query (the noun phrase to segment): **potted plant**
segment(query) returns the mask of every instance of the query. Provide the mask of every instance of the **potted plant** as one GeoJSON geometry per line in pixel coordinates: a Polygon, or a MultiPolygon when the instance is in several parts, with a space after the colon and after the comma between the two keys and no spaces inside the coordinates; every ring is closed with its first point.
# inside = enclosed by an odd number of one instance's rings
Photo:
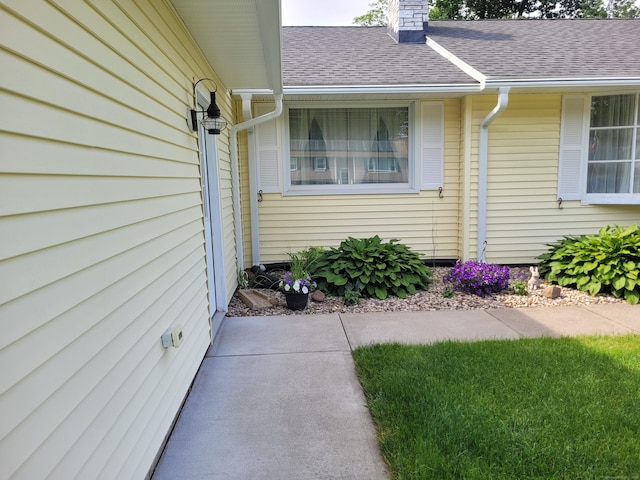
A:
{"type": "Polygon", "coordinates": [[[288,308],[295,310],[302,310],[307,307],[309,295],[317,286],[308,272],[309,259],[310,260],[309,250],[300,252],[289,253],[290,265],[289,270],[284,273],[279,285],[280,289],[284,293],[288,308]]]}

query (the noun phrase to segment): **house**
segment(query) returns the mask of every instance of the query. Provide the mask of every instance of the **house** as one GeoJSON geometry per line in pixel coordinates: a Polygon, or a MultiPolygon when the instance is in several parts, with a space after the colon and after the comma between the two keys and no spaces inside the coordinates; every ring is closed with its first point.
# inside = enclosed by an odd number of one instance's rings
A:
{"type": "MultiPolygon", "coordinates": [[[[249,173],[243,183],[247,203],[253,202],[251,211],[245,213],[245,257],[254,264],[283,261],[284,253],[312,246],[335,246],[347,236],[397,238],[431,259],[478,259],[505,264],[530,264],[547,248],[546,244],[571,234],[596,233],[604,224],[636,224],[640,219],[640,118],[638,112],[640,85],[640,20],[592,20],[426,21],[426,1],[392,1],[390,27],[283,27],[284,114],[257,128],[245,169],[249,173]]],[[[255,114],[273,108],[269,98],[254,97],[255,114]]]]}
{"type": "Polygon", "coordinates": [[[0,0],[0,286],[0,366],[0,479],[143,478],[149,473],[237,285],[239,225],[236,221],[239,176],[229,146],[244,134],[234,89],[281,91],[279,0],[156,0],[87,2],[79,0],[0,0]],[[207,135],[202,128],[192,129],[190,110],[207,110],[213,90],[222,116],[230,125],[218,135],[207,135]],[[163,347],[163,333],[175,333],[177,347],[163,347]]]}
{"type": "Polygon", "coordinates": [[[238,282],[238,272],[249,264],[282,261],[288,249],[335,245],[348,236],[398,238],[433,259],[477,258],[506,263],[530,263],[546,243],[567,234],[592,232],[604,224],[639,221],[640,165],[638,96],[640,91],[640,21],[427,22],[426,3],[393,0],[390,28],[326,27],[280,27],[279,0],[153,0],[87,2],[80,0],[0,0],[0,324],[3,328],[0,349],[0,479],[144,478],[151,469],[238,282]],[[227,127],[218,135],[209,135],[201,125],[213,93],[227,127]]]}

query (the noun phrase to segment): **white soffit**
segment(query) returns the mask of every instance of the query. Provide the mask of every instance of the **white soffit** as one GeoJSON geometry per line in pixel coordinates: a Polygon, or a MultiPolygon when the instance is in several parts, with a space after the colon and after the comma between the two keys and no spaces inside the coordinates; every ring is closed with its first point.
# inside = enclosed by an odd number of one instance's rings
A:
{"type": "Polygon", "coordinates": [[[281,55],[281,27],[280,0],[170,0],[172,4],[209,62],[226,87],[230,89],[269,89],[279,94],[282,90],[281,55]]]}

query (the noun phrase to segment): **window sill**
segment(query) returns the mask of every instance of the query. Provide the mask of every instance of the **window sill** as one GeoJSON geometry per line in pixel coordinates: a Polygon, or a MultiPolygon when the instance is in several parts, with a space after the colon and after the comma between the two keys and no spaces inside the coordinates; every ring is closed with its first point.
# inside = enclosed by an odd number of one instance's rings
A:
{"type": "Polygon", "coordinates": [[[310,185],[292,186],[284,191],[284,196],[324,195],[369,195],[392,194],[418,194],[419,190],[411,187],[407,184],[368,184],[346,185],[327,184],[323,185],[310,185]]]}
{"type": "Polygon", "coordinates": [[[586,194],[583,198],[581,202],[584,205],[605,205],[609,204],[614,205],[640,205],[640,194],[586,194]]]}

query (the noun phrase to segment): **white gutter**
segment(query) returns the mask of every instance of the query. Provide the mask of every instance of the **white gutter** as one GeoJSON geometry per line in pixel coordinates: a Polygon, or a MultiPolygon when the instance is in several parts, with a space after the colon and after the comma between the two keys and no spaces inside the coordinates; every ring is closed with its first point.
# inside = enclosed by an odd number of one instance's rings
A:
{"type": "Polygon", "coordinates": [[[490,125],[508,106],[508,94],[511,87],[501,87],[498,92],[498,101],[495,107],[482,121],[480,125],[478,179],[478,227],[477,258],[480,262],[485,260],[487,205],[487,187],[488,165],[488,129],[490,125]]]}
{"type": "Polygon", "coordinates": [[[517,88],[574,87],[604,87],[627,86],[639,87],[640,83],[640,77],[616,77],[600,78],[595,77],[591,78],[548,78],[543,80],[537,79],[495,79],[486,81],[486,88],[494,88],[513,87],[517,88]]]}
{"type": "Polygon", "coordinates": [[[294,86],[284,87],[283,91],[285,95],[318,95],[335,94],[340,95],[363,94],[413,94],[436,93],[474,93],[479,92],[483,89],[480,84],[472,83],[449,86],[439,84],[421,85],[385,85],[371,86],[364,85],[310,86],[294,86]]]}
{"type": "Polygon", "coordinates": [[[239,131],[248,129],[275,118],[281,114],[283,109],[283,93],[274,94],[275,100],[275,107],[274,111],[232,126],[230,132],[231,167],[233,195],[234,226],[236,245],[236,253],[239,271],[244,271],[244,247],[243,242],[241,205],[240,186],[238,159],[238,146],[237,135],[239,131]]]}

